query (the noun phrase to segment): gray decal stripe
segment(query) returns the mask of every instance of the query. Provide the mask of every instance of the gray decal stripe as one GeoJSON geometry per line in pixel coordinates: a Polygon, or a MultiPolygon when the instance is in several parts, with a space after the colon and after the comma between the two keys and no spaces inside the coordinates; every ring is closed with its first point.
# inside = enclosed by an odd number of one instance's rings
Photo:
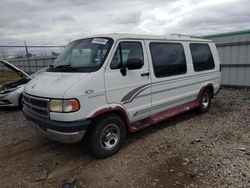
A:
{"type": "Polygon", "coordinates": [[[151,85],[149,84],[145,84],[147,85],[143,85],[134,89],[128,93],[122,98],[121,102],[126,102],[126,103],[130,101],[131,101],[131,99],[135,96],[133,95],[137,95],[146,89],[151,85]]]}
{"type": "MultiPolygon", "coordinates": [[[[160,93],[165,92],[169,90],[176,89],[183,87],[186,87],[192,85],[197,84],[208,81],[217,79],[220,77],[215,77],[215,78],[203,80],[198,82],[190,83],[192,84],[187,84],[183,85],[170,88],[158,91],[157,91],[150,93],[136,96],[136,98],[144,97],[148,95],[151,95],[160,93]]],[[[154,84],[153,85],[154,87],[154,84]]]]}
{"type": "Polygon", "coordinates": [[[149,88],[150,88],[150,85],[146,86],[148,87],[143,88],[137,92],[128,100],[123,102],[124,104],[132,102],[140,93],[149,88]]]}
{"type": "Polygon", "coordinates": [[[193,83],[179,86],[174,87],[162,90],[158,91],[152,92],[152,94],[155,94],[163,92],[174,89],[178,89],[179,88],[188,86],[201,83],[212,80],[218,79],[220,77],[216,77],[214,78],[208,79],[193,83]]]}
{"type": "MultiPolygon", "coordinates": [[[[148,88],[152,85],[154,86],[159,85],[166,84],[170,83],[184,80],[189,79],[202,77],[207,76],[214,75],[221,72],[217,71],[216,72],[212,72],[200,74],[188,76],[186,76],[179,78],[167,80],[155,82],[148,84],[144,85],[134,89],[128,93],[122,98],[121,102],[125,103],[129,103],[133,101],[134,99],[140,97],[150,95],[151,93],[143,95],[139,95],[141,92],[148,88]]],[[[178,86],[174,88],[167,89],[160,91],[158,91],[151,94],[153,94],[160,93],[168,90],[175,89],[177,88],[186,86],[196,84],[194,83],[185,85],[181,86],[178,86]]],[[[196,83],[202,83],[202,82],[211,80],[211,79],[207,79],[196,83]]],[[[212,80],[217,79],[220,77],[215,77],[214,79],[213,77],[212,80]]]]}
{"type": "Polygon", "coordinates": [[[143,97],[145,97],[149,95],[152,95],[152,93],[147,93],[145,94],[139,95],[135,97],[137,99],[143,97]]]}

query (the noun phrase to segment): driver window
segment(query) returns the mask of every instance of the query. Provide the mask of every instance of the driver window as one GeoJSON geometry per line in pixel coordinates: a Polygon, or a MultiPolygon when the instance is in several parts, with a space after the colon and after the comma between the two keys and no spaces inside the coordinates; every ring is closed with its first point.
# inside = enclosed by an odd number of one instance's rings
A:
{"type": "Polygon", "coordinates": [[[126,65],[127,61],[130,59],[140,59],[143,63],[143,54],[142,47],[140,42],[121,42],[117,48],[115,53],[111,62],[110,68],[113,69],[119,69],[126,65]]]}

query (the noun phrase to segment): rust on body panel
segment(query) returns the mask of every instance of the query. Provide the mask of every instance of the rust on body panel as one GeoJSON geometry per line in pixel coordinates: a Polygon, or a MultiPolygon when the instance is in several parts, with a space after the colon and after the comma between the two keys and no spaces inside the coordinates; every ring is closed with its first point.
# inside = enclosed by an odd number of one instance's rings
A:
{"type": "Polygon", "coordinates": [[[163,111],[155,114],[153,114],[148,117],[144,119],[133,122],[129,122],[129,116],[125,109],[119,106],[110,107],[104,108],[94,113],[91,117],[91,118],[95,118],[106,113],[115,113],[117,112],[122,115],[125,119],[127,127],[129,132],[135,132],[140,130],[151,125],[155,124],[179,114],[183,113],[187,111],[195,108],[199,106],[200,104],[201,97],[205,89],[213,85],[210,83],[200,89],[200,91],[195,100],[186,103],[169,109],[163,111]]]}
{"type": "Polygon", "coordinates": [[[132,129],[132,132],[135,132],[142,129],[154,124],[159,123],[159,122],[170,118],[176,115],[183,113],[187,111],[195,108],[199,106],[201,97],[204,91],[207,87],[212,85],[213,84],[208,84],[200,89],[200,91],[196,99],[192,101],[163,111],[152,115],[144,119],[131,123],[131,126],[135,128],[132,129]]]}

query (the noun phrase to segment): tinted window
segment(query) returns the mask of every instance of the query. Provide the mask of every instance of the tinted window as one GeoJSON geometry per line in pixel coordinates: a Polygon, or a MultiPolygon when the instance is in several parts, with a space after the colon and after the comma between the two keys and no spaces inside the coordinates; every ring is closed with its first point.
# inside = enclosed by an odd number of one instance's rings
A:
{"type": "Polygon", "coordinates": [[[152,57],[154,72],[156,77],[164,77],[182,74],[186,73],[187,70],[185,57],[184,50],[182,45],[177,43],[150,43],[150,49],[152,57]]]}
{"type": "Polygon", "coordinates": [[[202,71],[207,70],[214,69],[214,62],[212,54],[210,49],[208,45],[206,44],[196,44],[192,43],[194,44],[190,44],[190,48],[193,62],[195,72],[196,71],[202,71]]]}
{"type": "Polygon", "coordinates": [[[117,49],[113,57],[110,67],[112,69],[119,69],[123,67],[127,63],[128,59],[140,59],[143,63],[143,53],[141,43],[137,42],[121,42],[117,48],[117,49]]]}

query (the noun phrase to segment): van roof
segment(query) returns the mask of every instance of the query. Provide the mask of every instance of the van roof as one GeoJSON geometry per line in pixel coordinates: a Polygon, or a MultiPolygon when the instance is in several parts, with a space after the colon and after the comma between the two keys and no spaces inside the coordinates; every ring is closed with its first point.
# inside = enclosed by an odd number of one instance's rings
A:
{"type": "Polygon", "coordinates": [[[109,37],[115,39],[113,40],[122,39],[135,39],[152,40],[165,40],[182,41],[188,41],[205,42],[212,42],[212,40],[209,40],[196,37],[192,36],[178,34],[166,35],[167,36],[159,35],[151,35],[139,34],[135,34],[117,33],[109,33],[107,34],[102,34],[90,36],[91,37],[109,37]]]}

